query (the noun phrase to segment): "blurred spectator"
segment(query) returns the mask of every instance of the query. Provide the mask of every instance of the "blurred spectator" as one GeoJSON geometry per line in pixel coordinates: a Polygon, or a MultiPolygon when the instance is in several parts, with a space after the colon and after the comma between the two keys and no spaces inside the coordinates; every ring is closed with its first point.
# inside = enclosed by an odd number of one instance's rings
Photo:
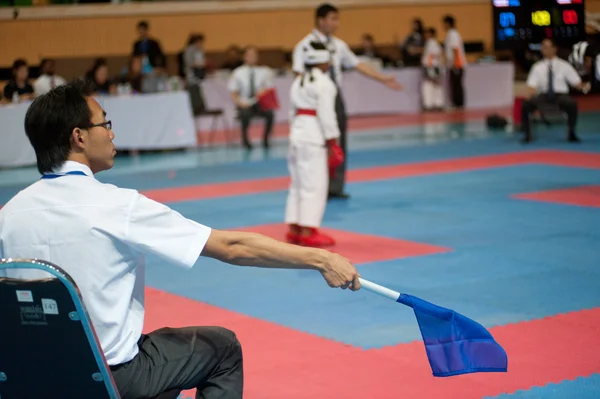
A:
{"type": "Polygon", "coordinates": [[[226,51],[226,61],[221,65],[221,69],[233,71],[235,69],[243,65],[242,54],[241,56],[241,51],[238,46],[234,45],[230,45],[226,51]]]}
{"type": "Polygon", "coordinates": [[[189,39],[188,44],[184,52],[183,60],[184,64],[185,76],[186,81],[190,84],[204,79],[206,74],[206,59],[204,49],[204,35],[200,34],[192,34],[189,39]]]}
{"type": "Polygon", "coordinates": [[[424,37],[423,24],[421,18],[415,18],[412,22],[412,29],[410,34],[405,38],[403,42],[399,43],[399,47],[402,57],[403,64],[406,66],[418,66],[421,62],[421,56],[424,46],[424,37]]]}
{"type": "Polygon", "coordinates": [[[155,67],[166,67],[166,61],[159,42],[149,36],[149,25],[147,21],[140,21],[137,26],[139,38],[133,45],[132,55],[142,57],[143,65],[143,72],[144,74],[152,72],[155,67]]]}
{"type": "Polygon", "coordinates": [[[372,60],[380,60],[385,65],[393,64],[391,58],[380,53],[377,49],[374,43],[374,39],[372,35],[368,34],[364,34],[362,37],[361,47],[354,53],[359,57],[372,60]]]}
{"type": "Polygon", "coordinates": [[[125,74],[121,76],[118,83],[121,85],[128,85],[133,93],[141,93],[142,91],[143,74],[142,71],[142,56],[131,56],[125,74]]]}
{"type": "Polygon", "coordinates": [[[34,84],[34,89],[36,97],[44,94],[56,87],[62,85],[66,83],[65,79],[55,74],[55,60],[51,59],[43,59],[40,64],[41,74],[34,84]]]}
{"type": "Polygon", "coordinates": [[[85,78],[91,88],[91,95],[102,95],[117,94],[116,86],[109,78],[109,70],[105,58],[97,58],[95,61],[91,69],[86,73],[85,78]]]}
{"type": "Polygon", "coordinates": [[[30,100],[34,98],[34,90],[32,86],[28,81],[29,69],[27,62],[21,58],[14,61],[12,68],[12,78],[7,83],[4,89],[4,102],[18,102],[30,100]]]}
{"type": "Polygon", "coordinates": [[[443,19],[444,27],[446,34],[444,47],[445,49],[446,65],[448,69],[450,85],[450,95],[453,105],[458,108],[462,108],[464,104],[463,72],[467,62],[465,53],[464,44],[461,36],[455,26],[455,18],[450,15],[446,15],[443,19]]]}
{"type": "Polygon", "coordinates": [[[244,64],[234,70],[228,85],[232,98],[238,109],[241,125],[243,145],[248,149],[252,148],[248,135],[248,129],[252,118],[258,116],[266,119],[263,141],[263,147],[269,148],[269,137],[273,127],[274,115],[273,111],[263,111],[257,102],[257,95],[262,91],[273,86],[273,73],[269,67],[258,65],[258,52],[255,47],[249,46],[244,53],[244,64]]]}
{"type": "Polygon", "coordinates": [[[424,71],[424,78],[422,82],[422,94],[423,106],[425,110],[440,110],[444,108],[444,97],[443,84],[441,76],[441,71],[443,51],[441,46],[437,39],[437,33],[435,28],[427,28],[424,32],[425,44],[421,61],[424,71]]]}

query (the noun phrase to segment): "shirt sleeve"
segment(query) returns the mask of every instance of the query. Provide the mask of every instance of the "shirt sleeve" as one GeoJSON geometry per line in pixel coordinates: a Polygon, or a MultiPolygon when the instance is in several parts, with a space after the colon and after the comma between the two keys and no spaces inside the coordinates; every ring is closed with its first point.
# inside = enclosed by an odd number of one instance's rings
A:
{"type": "Polygon", "coordinates": [[[125,239],[126,243],[138,252],[156,256],[174,265],[190,268],[196,263],[211,233],[211,228],[200,224],[185,217],[161,203],[151,200],[137,192],[130,206],[126,229],[125,239]]]}
{"type": "Polygon", "coordinates": [[[568,83],[571,87],[573,87],[577,86],[582,83],[581,77],[580,76],[572,65],[566,62],[562,65],[564,65],[564,70],[565,78],[568,83]]]}
{"type": "Polygon", "coordinates": [[[526,85],[531,88],[538,89],[539,85],[540,85],[539,78],[539,72],[536,71],[538,71],[537,64],[531,68],[531,69],[528,75],[526,85]]]}
{"type": "Polygon", "coordinates": [[[337,89],[334,83],[327,78],[323,78],[319,83],[319,95],[317,103],[317,115],[326,140],[337,138],[340,136],[339,127],[337,121],[337,117],[335,105],[337,89]]]}
{"type": "Polygon", "coordinates": [[[344,68],[348,69],[352,69],[356,67],[360,62],[358,58],[345,42],[339,39],[339,49],[341,56],[341,63],[344,68]]]}
{"type": "Polygon", "coordinates": [[[235,70],[234,70],[229,79],[228,86],[228,90],[231,92],[237,92],[239,93],[241,91],[239,79],[238,80],[239,70],[237,69],[235,70]]]}
{"type": "Polygon", "coordinates": [[[304,40],[300,41],[294,49],[292,56],[292,68],[293,72],[299,73],[303,73],[305,68],[304,65],[304,40]]]}

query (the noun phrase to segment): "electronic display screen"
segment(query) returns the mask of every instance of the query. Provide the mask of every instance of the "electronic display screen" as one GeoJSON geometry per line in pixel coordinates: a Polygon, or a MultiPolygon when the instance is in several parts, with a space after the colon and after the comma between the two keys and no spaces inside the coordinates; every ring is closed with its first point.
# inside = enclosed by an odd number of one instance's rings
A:
{"type": "Polygon", "coordinates": [[[493,9],[494,45],[496,50],[523,48],[530,44],[539,44],[544,38],[553,38],[559,46],[569,46],[585,38],[585,13],[584,0],[492,0],[493,9]]]}

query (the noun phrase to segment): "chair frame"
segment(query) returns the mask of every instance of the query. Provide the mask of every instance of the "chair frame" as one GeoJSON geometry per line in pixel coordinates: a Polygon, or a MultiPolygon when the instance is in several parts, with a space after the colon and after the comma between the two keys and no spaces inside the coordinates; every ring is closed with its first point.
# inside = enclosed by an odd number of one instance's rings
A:
{"type": "MultiPolygon", "coordinates": [[[[11,269],[32,269],[45,271],[58,279],[67,289],[75,306],[76,311],[69,314],[70,319],[80,321],[89,343],[98,367],[99,371],[92,376],[95,381],[99,382],[103,382],[111,399],[121,399],[100,344],[84,304],[78,287],[74,280],[62,269],[56,265],[46,261],[38,259],[0,259],[0,270],[11,269]]],[[[0,384],[5,381],[10,377],[0,370],[0,384]]]]}

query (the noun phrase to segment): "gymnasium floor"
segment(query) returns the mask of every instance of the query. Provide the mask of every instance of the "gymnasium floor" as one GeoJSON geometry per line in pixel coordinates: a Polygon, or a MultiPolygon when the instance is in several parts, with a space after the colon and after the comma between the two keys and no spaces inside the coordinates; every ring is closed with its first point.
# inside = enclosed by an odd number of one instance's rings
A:
{"type": "MultiPolygon", "coordinates": [[[[523,147],[512,132],[486,130],[482,112],[353,119],[350,143],[349,201],[331,201],[323,224],[339,240],[336,250],[355,261],[362,277],[455,310],[482,323],[506,349],[509,357],[509,373],[469,375],[449,378],[432,378],[412,310],[365,291],[353,292],[329,289],[317,273],[305,271],[280,271],[232,267],[202,258],[192,270],[180,270],[150,258],[147,273],[147,331],[163,326],[220,325],[235,329],[244,348],[247,399],[366,398],[466,399],[473,398],[530,399],[600,399],[600,136],[600,112],[582,112],[579,127],[582,144],[565,143],[563,127],[537,127],[538,142],[523,147]]],[[[280,140],[267,154],[260,148],[247,155],[236,147],[118,159],[115,169],[98,175],[100,180],[139,190],[195,220],[216,228],[253,230],[282,239],[286,186],[285,140],[280,140]]],[[[0,205],[39,176],[33,168],[0,171],[0,205]]]]}

